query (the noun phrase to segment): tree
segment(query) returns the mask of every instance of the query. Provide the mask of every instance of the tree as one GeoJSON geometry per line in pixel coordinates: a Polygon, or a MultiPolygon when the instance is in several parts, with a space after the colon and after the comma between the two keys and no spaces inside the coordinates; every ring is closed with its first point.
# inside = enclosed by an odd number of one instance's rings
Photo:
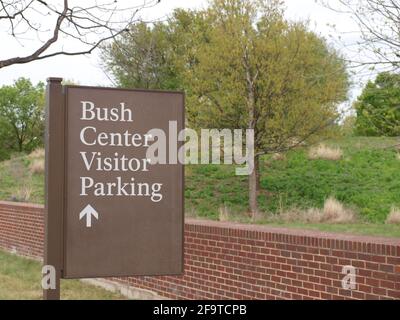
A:
{"type": "Polygon", "coordinates": [[[207,32],[210,28],[207,22],[207,18],[204,11],[196,11],[176,9],[166,22],[156,22],[151,24],[139,23],[133,24],[126,33],[117,37],[112,43],[108,43],[102,46],[102,57],[103,65],[107,71],[111,73],[118,86],[125,87],[133,87],[153,89],[183,89],[190,93],[191,85],[185,79],[187,70],[192,68],[196,62],[196,49],[200,43],[207,40],[207,32]]]}
{"type": "Polygon", "coordinates": [[[10,130],[7,129],[9,129],[6,121],[0,117],[0,161],[7,160],[10,156],[11,151],[12,147],[12,142],[13,138],[10,130]]]}
{"type": "Polygon", "coordinates": [[[8,34],[2,36],[2,42],[8,36],[23,44],[27,39],[23,36],[28,32],[36,33],[38,41],[38,47],[26,56],[11,57],[0,61],[0,69],[15,64],[22,64],[59,55],[75,55],[88,54],[98,47],[105,41],[114,38],[125,31],[131,24],[135,22],[139,11],[157,5],[161,0],[149,0],[139,1],[135,4],[130,1],[96,0],[83,1],[63,0],[56,1],[32,0],[12,0],[6,1],[0,0],[0,25],[3,29],[8,30],[8,34]],[[69,39],[74,41],[69,51],[62,43],[63,39],[69,39]]]}
{"type": "Polygon", "coordinates": [[[20,78],[11,86],[4,86],[0,88],[0,121],[2,129],[0,131],[0,142],[2,142],[2,149],[21,152],[30,152],[39,146],[43,145],[44,127],[44,84],[40,82],[34,87],[29,79],[20,78]]]}
{"type": "Polygon", "coordinates": [[[356,133],[360,135],[371,136],[400,136],[400,75],[387,72],[383,72],[378,75],[374,81],[369,81],[363,90],[362,94],[358,98],[354,105],[357,114],[356,121],[356,133]]]}
{"type": "Polygon", "coordinates": [[[213,0],[207,10],[195,11],[176,10],[164,25],[146,29],[139,26],[131,39],[118,39],[115,45],[116,51],[110,51],[107,62],[119,84],[125,85],[128,79],[165,79],[158,82],[149,82],[164,89],[164,83],[172,83],[186,92],[186,106],[188,125],[195,129],[205,128],[216,129],[253,129],[255,134],[255,169],[249,178],[249,205],[252,215],[257,212],[257,188],[259,177],[258,161],[260,156],[269,153],[283,152],[298,146],[322,133],[338,119],[337,104],[347,99],[348,79],[343,60],[337,52],[326,44],[325,40],[308,30],[306,24],[288,22],[283,17],[284,13],[280,1],[242,0],[213,0]],[[152,53],[165,59],[157,58],[153,68],[141,68],[135,61],[134,55],[145,56],[149,49],[149,39],[156,36],[161,29],[163,34],[162,39],[167,40],[152,53]],[[162,64],[166,62],[171,73],[162,72],[167,67],[162,64]]]}
{"type": "Polygon", "coordinates": [[[187,80],[192,93],[188,100],[190,123],[200,127],[234,128],[253,129],[255,136],[255,170],[249,177],[249,205],[252,215],[258,211],[257,200],[258,162],[260,156],[269,153],[283,152],[296,147],[320,134],[338,119],[337,105],[346,99],[348,87],[348,80],[345,65],[339,54],[327,45],[324,40],[308,30],[304,23],[290,23],[283,18],[283,11],[279,1],[214,0],[208,11],[210,30],[206,41],[201,42],[195,51],[197,63],[189,70],[187,80]]]}
{"type": "Polygon", "coordinates": [[[375,66],[398,69],[400,65],[400,2],[392,0],[365,0],[361,1],[355,0],[335,0],[334,4],[329,0],[319,0],[326,6],[337,12],[345,14],[349,14],[358,25],[361,33],[361,40],[359,43],[360,60],[352,61],[356,66],[364,65],[375,66]]]}
{"type": "Polygon", "coordinates": [[[162,23],[156,23],[151,26],[142,22],[131,26],[128,32],[111,43],[106,44],[102,49],[102,58],[106,69],[111,72],[117,81],[119,86],[126,87],[154,89],[175,89],[179,86],[178,79],[174,66],[173,55],[173,49],[169,40],[167,26],[162,23]]]}

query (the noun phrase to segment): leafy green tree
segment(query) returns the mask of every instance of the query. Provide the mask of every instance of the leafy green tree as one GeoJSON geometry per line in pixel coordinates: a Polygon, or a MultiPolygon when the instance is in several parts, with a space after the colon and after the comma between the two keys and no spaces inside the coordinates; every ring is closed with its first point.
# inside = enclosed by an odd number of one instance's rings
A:
{"type": "Polygon", "coordinates": [[[373,136],[400,136],[400,74],[384,72],[385,73],[380,73],[374,81],[369,81],[363,90],[362,94],[358,98],[354,105],[357,113],[356,122],[356,132],[358,135],[373,136]]]}
{"type": "Polygon", "coordinates": [[[16,151],[21,152],[29,152],[43,144],[44,128],[44,84],[40,82],[35,87],[28,79],[20,78],[11,86],[4,86],[0,88],[0,121],[1,125],[0,134],[0,138],[1,148],[10,152],[16,151]]]}
{"type": "Polygon", "coordinates": [[[283,152],[300,145],[322,133],[338,119],[337,105],[346,99],[348,87],[348,78],[343,60],[335,50],[329,47],[323,39],[308,30],[304,23],[290,23],[283,18],[283,10],[279,1],[214,0],[207,12],[212,27],[208,35],[208,41],[201,42],[196,51],[196,63],[190,71],[188,77],[188,82],[193,94],[188,99],[190,122],[196,126],[201,127],[254,129],[256,162],[255,171],[249,176],[249,207],[253,214],[258,211],[257,204],[258,162],[261,155],[269,153],[283,152]]]}
{"type": "Polygon", "coordinates": [[[0,117],[0,161],[2,161],[8,159],[10,155],[12,144],[12,137],[11,132],[9,129],[6,121],[0,117]]]}
{"type": "Polygon", "coordinates": [[[139,23],[132,26],[127,33],[102,48],[102,56],[106,69],[112,73],[116,80],[119,86],[136,88],[157,89],[175,89],[179,86],[178,81],[178,77],[175,71],[173,60],[173,48],[168,38],[167,26],[162,23],[155,23],[152,27],[145,23],[139,23]]]}
{"type": "Polygon", "coordinates": [[[348,87],[348,78],[342,57],[320,37],[309,30],[306,24],[285,21],[281,0],[213,0],[207,10],[193,11],[176,10],[165,24],[156,24],[152,27],[137,25],[129,38],[122,38],[106,49],[106,64],[121,86],[168,88],[183,88],[187,96],[187,120],[189,126],[196,129],[209,128],[253,129],[255,133],[255,170],[249,178],[249,207],[253,214],[257,212],[257,189],[259,178],[258,162],[260,156],[269,153],[283,152],[301,145],[307,141],[317,138],[336,122],[338,115],[337,105],[346,99],[348,87]]]}
{"type": "Polygon", "coordinates": [[[187,71],[191,69],[197,62],[196,51],[200,43],[207,41],[207,33],[211,27],[208,23],[209,19],[204,11],[197,11],[176,9],[166,23],[158,22],[152,24],[140,23],[131,26],[128,32],[116,38],[112,43],[102,46],[102,57],[103,65],[107,71],[111,73],[118,86],[136,88],[159,89],[184,89],[187,93],[191,92],[190,82],[185,81],[187,71]]]}

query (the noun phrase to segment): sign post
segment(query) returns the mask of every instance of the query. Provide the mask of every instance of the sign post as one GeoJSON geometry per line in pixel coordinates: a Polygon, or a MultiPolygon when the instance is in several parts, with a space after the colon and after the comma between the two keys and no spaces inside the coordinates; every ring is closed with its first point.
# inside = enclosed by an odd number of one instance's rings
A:
{"type": "Polygon", "coordinates": [[[63,225],[64,193],[64,143],[65,139],[64,132],[65,106],[65,101],[60,78],[49,78],[47,86],[46,124],[45,143],[46,157],[45,194],[45,237],[44,260],[44,265],[53,267],[55,272],[54,277],[55,288],[44,289],[43,295],[45,300],[56,300],[60,299],[60,281],[63,263],[63,225]]]}
{"type": "Polygon", "coordinates": [[[44,299],[59,299],[60,294],[59,287],[60,278],[70,279],[146,275],[177,275],[183,273],[183,247],[184,207],[183,203],[184,179],[183,164],[165,158],[176,160],[178,151],[184,143],[177,140],[177,135],[184,127],[184,96],[182,92],[135,90],[61,85],[61,79],[50,78],[48,83],[46,145],[46,222],[45,265],[54,267],[56,271],[56,289],[44,290],[44,299]],[[149,154],[158,155],[152,158],[149,154]]]}

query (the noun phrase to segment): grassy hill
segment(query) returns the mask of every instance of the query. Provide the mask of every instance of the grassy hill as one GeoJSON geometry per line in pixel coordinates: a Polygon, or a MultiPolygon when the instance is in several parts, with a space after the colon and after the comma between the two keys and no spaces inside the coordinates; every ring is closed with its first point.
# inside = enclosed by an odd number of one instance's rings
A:
{"type": "MultiPolygon", "coordinates": [[[[309,160],[307,149],[298,150],[290,152],[283,157],[263,157],[261,165],[261,186],[263,190],[259,197],[260,208],[265,212],[275,213],[295,207],[304,208],[323,206],[325,200],[328,196],[333,196],[345,204],[356,209],[361,217],[370,222],[384,222],[392,206],[400,206],[400,161],[397,157],[397,151],[389,146],[396,145],[396,140],[389,138],[349,138],[341,142],[331,142],[330,145],[341,147],[343,154],[342,159],[335,161],[321,159],[309,160]]],[[[187,184],[186,197],[189,207],[195,209],[200,216],[216,216],[219,206],[226,205],[232,212],[242,212],[246,210],[247,200],[247,177],[235,177],[233,167],[213,166],[190,166],[187,171],[187,184]]]]}
{"type": "MultiPolygon", "coordinates": [[[[384,223],[392,209],[400,206],[400,162],[399,151],[396,146],[400,142],[393,138],[373,138],[355,137],[337,141],[329,141],[327,145],[340,151],[339,159],[333,160],[311,157],[307,148],[292,151],[284,155],[265,156],[261,162],[261,190],[259,196],[261,213],[255,223],[284,224],[288,226],[314,228],[324,230],[369,234],[377,234],[400,237],[400,225],[384,223]],[[343,210],[351,211],[355,218],[349,223],[317,223],[312,219],[304,219],[302,213],[307,212],[315,213],[321,211],[329,197],[336,199],[343,210]]],[[[250,222],[247,212],[247,178],[235,176],[233,166],[199,165],[186,166],[186,187],[185,194],[187,215],[200,218],[217,219],[225,219],[243,222],[250,222]]],[[[0,199],[43,203],[43,152],[36,152],[29,156],[20,156],[0,164],[0,199]]]]}

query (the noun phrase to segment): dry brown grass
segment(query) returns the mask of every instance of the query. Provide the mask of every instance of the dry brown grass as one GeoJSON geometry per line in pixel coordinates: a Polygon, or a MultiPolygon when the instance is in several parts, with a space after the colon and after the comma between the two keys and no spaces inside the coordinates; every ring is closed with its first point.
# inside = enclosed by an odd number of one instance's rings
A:
{"type": "Polygon", "coordinates": [[[356,213],[351,209],[346,207],[336,199],[331,197],[326,200],[322,209],[314,208],[310,208],[306,210],[297,209],[295,208],[288,211],[281,212],[277,218],[279,220],[285,222],[320,223],[329,223],[333,224],[348,223],[355,222],[357,219],[356,213]]]}
{"type": "Polygon", "coordinates": [[[274,153],[271,158],[272,160],[277,161],[284,161],[286,158],[284,154],[280,153],[274,153]]]}
{"type": "Polygon", "coordinates": [[[231,214],[229,208],[226,207],[228,206],[224,206],[220,208],[219,209],[219,215],[218,217],[219,221],[223,222],[230,221],[231,219],[231,214]]]}
{"type": "Polygon", "coordinates": [[[31,198],[32,191],[32,187],[28,185],[23,185],[16,191],[15,195],[12,196],[12,198],[20,202],[28,202],[31,198]]]}
{"type": "Polygon", "coordinates": [[[336,161],[341,159],[343,155],[343,154],[342,150],[338,147],[334,148],[335,147],[330,147],[323,144],[311,148],[308,155],[309,159],[313,160],[318,159],[331,160],[336,161]]]}
{"type": "Polygon", "coordinates": [[[322,221],[320,222],[339,223],[348,223],[356,221],[356,215],[354,211],[350,209],[345,207],[344,205],[334,198],[330,197],[325,201],[323,210],[322,221]]]}
{"type": "Polygon", "coordinates": [[[32,174],[43,174],[45,171],[45,162],[43,158],[39,158],[41,159],[34,159],[30,165],[30,167],[29,168],[32,174]]]}
{"type": "Polygon", "coordinates": [[[282,212],[277,216],[275,220],[277,220],[281,222],[290,223],[300,222],[303,223],[321,223],[323,217],[323,213],[322,210],[315,208],[311,208],[306,210],[302,210],[297,208],[293,208],[293,209],[286,211],[282,212]]]}
{"type": "Polygon", "coordinates": [[[386,223],[389,224],[400,224],[400,209],[397,207],[392,207],[392,208],[386,220],[386,223]]]}
{"type": "Polygon", "coordinates": [[[198,218],[198,214],[196,210],[193,208],[188,209],[185,213],[185,216],[189,218],[198,218]]]}
{"type": "Polygon", "coordinates": [[[23,163],[20,159],[12,159],[7,162],[8,170],[9,175],[12,177],[15,182],[19,182],[24,181],[27,177],[26,171],[25,167],[23,163]]]}
{"type": "Polygon", "coordinates": [[[29,158],[34,159],[43,158],[43,160],[45,156],[45,152],[44,148],[40,148],[35,150],[29,154],[29,158]]]}

